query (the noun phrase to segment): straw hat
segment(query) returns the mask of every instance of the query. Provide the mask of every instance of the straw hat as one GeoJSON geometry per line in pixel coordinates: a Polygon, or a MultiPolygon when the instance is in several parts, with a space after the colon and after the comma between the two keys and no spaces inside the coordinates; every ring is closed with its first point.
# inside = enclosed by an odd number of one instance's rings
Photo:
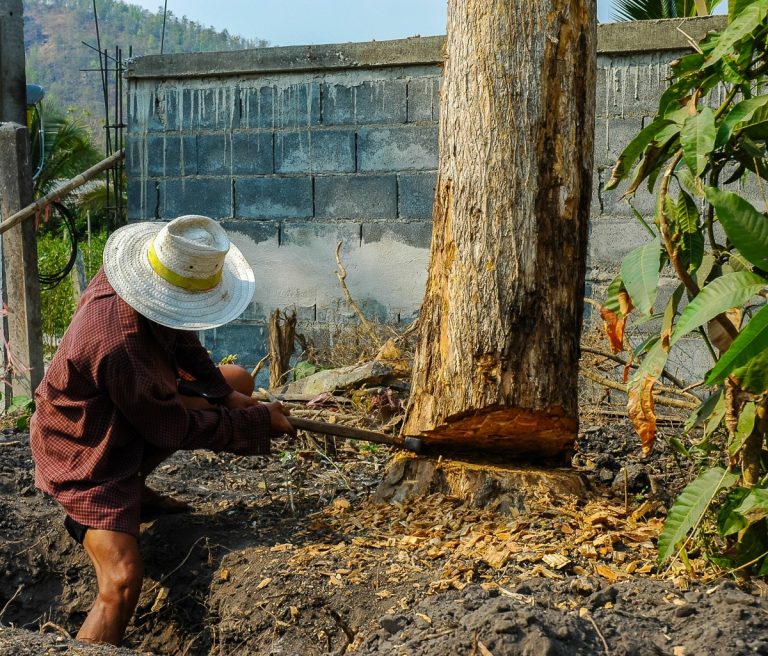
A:
{"type": "Polygon", "coordinates": [[[255,289],[254,275],[251,267],[237,248],[231,245],[225,230],[215,221],[205,216],[185,215],[165,224],[154,222],[136,223],[120,228],[111,235],[105,247],[103,265],[107,278],[117,294],[137,312],[158,324],[177,329],[202,330],[220,326],[238,317],[250,303],[255,289]]]}

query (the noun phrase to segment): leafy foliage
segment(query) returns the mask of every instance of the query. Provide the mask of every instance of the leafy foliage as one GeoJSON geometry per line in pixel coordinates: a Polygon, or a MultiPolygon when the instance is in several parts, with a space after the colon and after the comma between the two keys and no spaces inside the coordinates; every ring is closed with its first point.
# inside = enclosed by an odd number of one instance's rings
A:
{"type": "MultiPolygon", "coordinates": [[[[69,325],[75,310],[75,297],[72,279],[68,277],[54,288],[41,290],[41,304],[42,330],[48,349],[53,350],[69,325]]],[[[70,242],[55,232],[38,236],[38,259],[41,272],[60,269],[69,257],[70,242]]],[[[102,253],[108,235],[102,232],[92,236],[90,242],[81,243],[86,272],[86,277],[89,281],[96,273],[102,264],[102,253]]]]}
{"type": "Polygon", "coordinates": [[[698,525],[711,502],[722,489],[730,487],[737,481],[739,477],[719,467],[707,470],[696,479],[686,486],[671,508],[658,542],[658,557],[661,562],[666,561],[673,554],[692,528],[698,525]]]}
{"type": "MultiPolygon", "coordinates": [[[[628,21],[662,19],[693,16],[697,15],[694,0],[616,0],[613,17],[618,21],[628,21]]],[[[706,4],[710,13],[723,0],[707,0],[706,4]]]]}
{"type": "MultiPolygon", "coordinates": [[[[768,305],[768,217],[766,213],[768,170],[768,96],[766,92],[768,65],[768,0],[742,0],[729,3],[729,25],[720,33],[711,33],[698,44],[698,50],[673,62],[671,84],[661,98],[656,116],[625,148],[614,167],[607,190],[626,183],[625,197],[630,197],[644,184],[658,196],[652,222],[638,215],[654,238],[625,257],[619,278],[611,285],[604,309],[617,307],[622,293],[646,316],[653,315],[660,269],[670,265],[681,283],[664,308],[659,337],[649,340],[636,354],[643,360],[628,384],[628,410],[646,452],[652,447],[655,430],[653,388],[663,372],[670,350],[696,331],[708,342],[716,362],[705,383],[718,386],[713,395],[693,414],[685,429],[703,425],[705,438],[690,451],[710,457],[716,447],[711,435],[724,423],[729,433],[720,458],[729,466],[708,468],[686,488],[671,508],[658,546],[661,562],[672,556],[689,533],[700,526],[711,503],[718,508],[718,529],[729,545],[729,557],[713,555],[720,563],[768,570],[768,559],[755,550],[768,542],[768,495],[763,488],[768,477],[760,455],[768,432],[768,305]],[[759,208],[742,196],[742,190],[749,187],[757,188],[763,204],[759,208]],[[679,308],[684,291],[689,299],[684,309],[679,308]],[[734,487],[722,501],[719,490],[734,487]]],[[[616,330],[608,332],[613,344],[616,340],[616,330]]]]}

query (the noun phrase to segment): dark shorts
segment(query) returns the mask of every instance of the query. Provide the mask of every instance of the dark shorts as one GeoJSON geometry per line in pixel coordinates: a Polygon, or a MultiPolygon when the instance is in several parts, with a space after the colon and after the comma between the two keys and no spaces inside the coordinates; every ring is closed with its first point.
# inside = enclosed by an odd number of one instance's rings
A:
{"type": "Polygon", "coordinates": [[[64,521],[64,526],[71,537],[80,544],[83,544],[84,537],[89,528],[73,519],[68,515],[66,515],[64,521]]]}

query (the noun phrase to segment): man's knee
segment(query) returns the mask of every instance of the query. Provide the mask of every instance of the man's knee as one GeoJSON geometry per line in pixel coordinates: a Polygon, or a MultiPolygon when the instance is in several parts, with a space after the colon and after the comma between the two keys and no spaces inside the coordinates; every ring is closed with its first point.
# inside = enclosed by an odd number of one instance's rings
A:
{"type": "Polygon", "coordinates": [[[251,396],[254,390],[254,381],[249,372],[241,366],[233,364],[223,364],[218,367],[227,382],[233,389],[247,396],[251,396]]]}

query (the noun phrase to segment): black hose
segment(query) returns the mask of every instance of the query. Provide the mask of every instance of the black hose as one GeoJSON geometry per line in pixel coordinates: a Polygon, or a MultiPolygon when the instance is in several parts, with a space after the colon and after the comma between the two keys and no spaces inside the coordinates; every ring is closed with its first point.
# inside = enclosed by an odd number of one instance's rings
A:
{"type": "Polygon", "coordinates": [[[75,217],[71,210],[61,203],[53,201],[52,206],[60,213],[64,220],[63,222],[70,239],[71,247],[70,256],[68,261],[65,266],[58,271],[51,273],[39,273],[38,275],[41,287],[45,289],[51,289],[55,287],[63,280],[67,277],[74,267],[77,257],[77,237],[75,217]]]}

